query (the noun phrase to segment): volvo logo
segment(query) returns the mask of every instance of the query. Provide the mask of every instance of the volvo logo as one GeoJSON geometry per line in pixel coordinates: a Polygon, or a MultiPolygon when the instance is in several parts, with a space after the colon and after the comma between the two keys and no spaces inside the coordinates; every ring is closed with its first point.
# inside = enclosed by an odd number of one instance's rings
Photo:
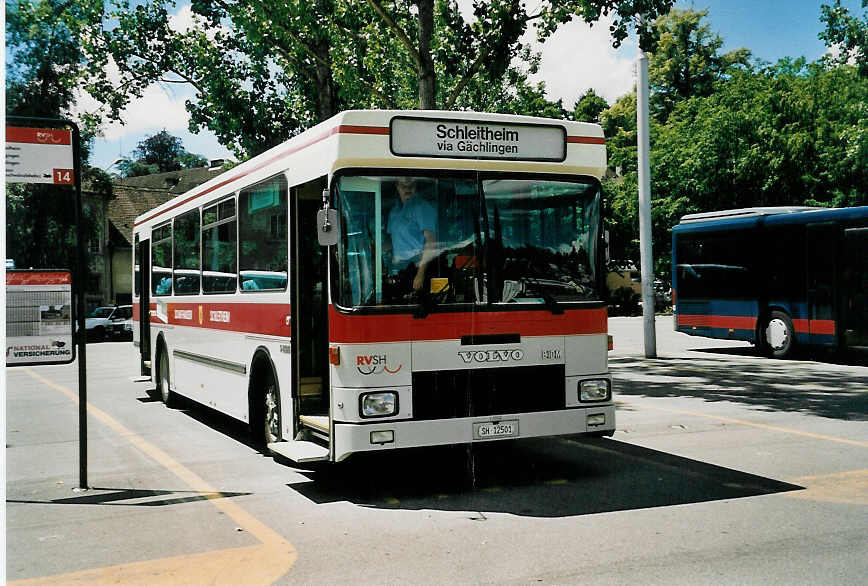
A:
{"type": "Polygon", "coordinates": [[[505,350],[469,351],[459,351],[458,356],[462,359],[464,363],[480,362],[484,363],[495,362],[518,361],[522,360],[524,356],[523,350],[519,349],[505,350]]]}

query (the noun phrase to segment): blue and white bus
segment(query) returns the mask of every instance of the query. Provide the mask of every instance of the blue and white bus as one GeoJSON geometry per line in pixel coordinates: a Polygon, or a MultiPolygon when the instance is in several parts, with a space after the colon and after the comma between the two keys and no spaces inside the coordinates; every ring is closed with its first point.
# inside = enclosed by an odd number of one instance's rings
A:
{"type": "Polygon", "coordinates": [[[836,209],[800,208],[751,208],[688,215],[673,229],[673,288],[675,296],[675,328],[690,335],[750,341],[763,353],[775,357],[787,357],[798,345],[843,350],[868,350],[868,206],[836,209]]]}

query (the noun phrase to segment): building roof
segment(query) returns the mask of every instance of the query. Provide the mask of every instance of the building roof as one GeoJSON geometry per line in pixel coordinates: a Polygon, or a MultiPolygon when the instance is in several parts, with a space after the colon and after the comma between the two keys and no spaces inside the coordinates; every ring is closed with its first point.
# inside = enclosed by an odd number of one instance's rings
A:
{"type": "Polygon", "coordinates": [[[135,218],[175,197],[188,191],[204,183],[223,172],[222,168],[202,167],[127,178],[121,178],[113,180],[114,198],[109,202],[108,211],[109,221],[117,230],[129,246],[132,246],[132,232],[135,218]]]}

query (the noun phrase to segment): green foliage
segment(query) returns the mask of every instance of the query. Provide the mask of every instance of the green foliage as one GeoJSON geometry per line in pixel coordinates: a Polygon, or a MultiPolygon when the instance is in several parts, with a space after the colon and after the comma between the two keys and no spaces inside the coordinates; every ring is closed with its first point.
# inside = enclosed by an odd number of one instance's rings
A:
{"type": "MultiPolygon", "coordinates": [[[[6,114],[17,116],[72,120],[77,122],[81,134],[82,184],[99,198],[111,197],[111,185],[106,173],[86,165],[93,137],[96,133],[99,117],[90,115],[75,116],[76,91],[87,77],[89,68],[99,63],[91,59],[82,40],[100,31],[103,5],[100,1],[80,0],[76,2],[43,1],[6,3],[7,74],[6,79],[6,114]]],[[[70,188],[36,184],[8,184],[5,191],[7,257],[15,259],[18,268],[69,268],[75,271],[76,229],[72,220],[75,216],[75,199],[70,188]]],[[[89,241],[97,231],[96,221],[85,208],[82,220],[85,240],[89,241]]]]}
{"type": "Polygon", "coordinates": [[[145,4],[113,0],[106,20],[113,25],[87,42],[89,49],[103,61],[111,56],[120,69],[121,84],[113,84],[104,72],[93,71],[87,89],[105,105],[108,118],[119,119],[124,105],[155,81],[190,84],[196,96],[187,103],[192,133],[206,127],[241,158],[257,154],[340,111],[355,108],[416,108],[471,109],[567,117],[562,104],[545,100],[545,86],[528,82],[540,59],[520,40],[529,26],[538,25],[539,38],[545,39],[564,22],[576,17],[595,23],[602,15],[614,14],[613,32],[617,46],[642,13],[648,23],[670,7],[672,0],[545,0],[532,13],[521,0],[474,0],[474,19],[469,21],[460,14],[456,0],[396,0],[391,2],[347,0],[225,2],[221,0],[193,0],[191,8],[195,18],[187,29],[173,28],[169,11],[174,5],[173,0],[156,0],[145,4]]]}
{"type": "MultiPolygon", "coordinates": [[[[658,20],[660,44],[649,60],[649,71],[657,73],[652,100],[665,115],[650,120],[653,236],[656,273],[664,277],[669,274],[671,229],[684,214],[742,207],[788,205],[837,206],[868,205],[868,79],[852,66],[830,67],[787,58],[772,66],[751,66],[718,56],[716,36],[693,14],[678,13],[658,20]],[[675,22],[690,23],[681,32],[692,31],[679,38],[692,40],[700,29],[706,42],[677,42],[667,37],[675,22]],[[674,63],[689,64],[682,70],[703,83],[679,84],[674,63]],[[678,54],[678,50],[699,51],[701,58],[678,54]]],[[[607,138],[610,171],[603,184],[612,258],[630,259],[638,263],[638,179],[636,167],[636,92],[623,96],[599,116],[607,138]]],[[[733,54],[747,56],[746,50],[733,54]]]]}
{"type": "Polygon", "coordinates": [[[830,47],[836,47],[839,52],[837,57],[830,57],[829,62],[843,64],[848,62],[857,64],[861,75],[868,75],[868,9],[868,0],[862,0],[863,16],[861,20],[857,17],[850,14],[848,9],[841,6],[840,0],[836,0],[833,5],[824,4],[821,8],[822,13],[821,20],[827,27],[817,36],[830,47]]]}
{"type": "Polygon", "coordinates": [[[179,170],[183,168],[189,168],[200,167],[208,164],[208,159],[200,155],[187,152],[183,147],[181,139],[170,134],[165,129],[158,133],[147,137],[138,143],[131,156],[122,160],[118,165],[122,176],[131,177],[179,170]]]}
{"type": "Polygon", "coordinates": [[[97,130],[100,118],[90,115],[75,116],[71,109],[76,101],[76,91],[85,81],[92,63],[82,39],[99,32],[101,25],[102,3],[97,0],[82,0],[78,2],[65,2],[59,0],[7,3],[6,16],[6,36],[8,65],[6,79],[6,115],[71,119],[77,122],[82,138],[82,161],[87,161],[92,140],[97,130]]]}
{"type": "Polygon", "coordinates": [[[577,121],[597,123],[600,118],[600,114],[605,110],[609,108],[609,105],[604,98],[600,97],[591,87],[580,97],[575,106],[574,111],[574,119],[577,121]]]}
{"type": "Polygon", "coordinates": [[[751,53],[746,49],[737,49],[722,55],[718,52],[723,44],[722,38],[711,31],[709,25],[700,22],[709,14],[707,10],[698,11],[673,9],[667,14],[659,17],[655,23],[657,45],[649,62],[649,86],[653,97],[650,104],[653,115],[663,123],[678,102],[693,97],[711,95],[714,82],[730,74],[740,66],[746,68],[751,53]]]}

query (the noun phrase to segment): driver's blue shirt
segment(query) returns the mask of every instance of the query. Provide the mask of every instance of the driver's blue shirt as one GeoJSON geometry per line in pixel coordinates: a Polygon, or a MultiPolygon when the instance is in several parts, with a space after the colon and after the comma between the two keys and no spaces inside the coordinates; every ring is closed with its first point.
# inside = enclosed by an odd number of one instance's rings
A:
{"type": "Polygon", "coordinates": [[[435,207],[417,194],[408,199],[403,206],[399,200],[391,209],[388,220],[387,231],[391,235],[393,255],[393,268],[402,268],[414,260],[418,260],[423,250],[425,241],[423,231],[427,230],[435,234],[437,230],[437,216],[435,207]]]}

